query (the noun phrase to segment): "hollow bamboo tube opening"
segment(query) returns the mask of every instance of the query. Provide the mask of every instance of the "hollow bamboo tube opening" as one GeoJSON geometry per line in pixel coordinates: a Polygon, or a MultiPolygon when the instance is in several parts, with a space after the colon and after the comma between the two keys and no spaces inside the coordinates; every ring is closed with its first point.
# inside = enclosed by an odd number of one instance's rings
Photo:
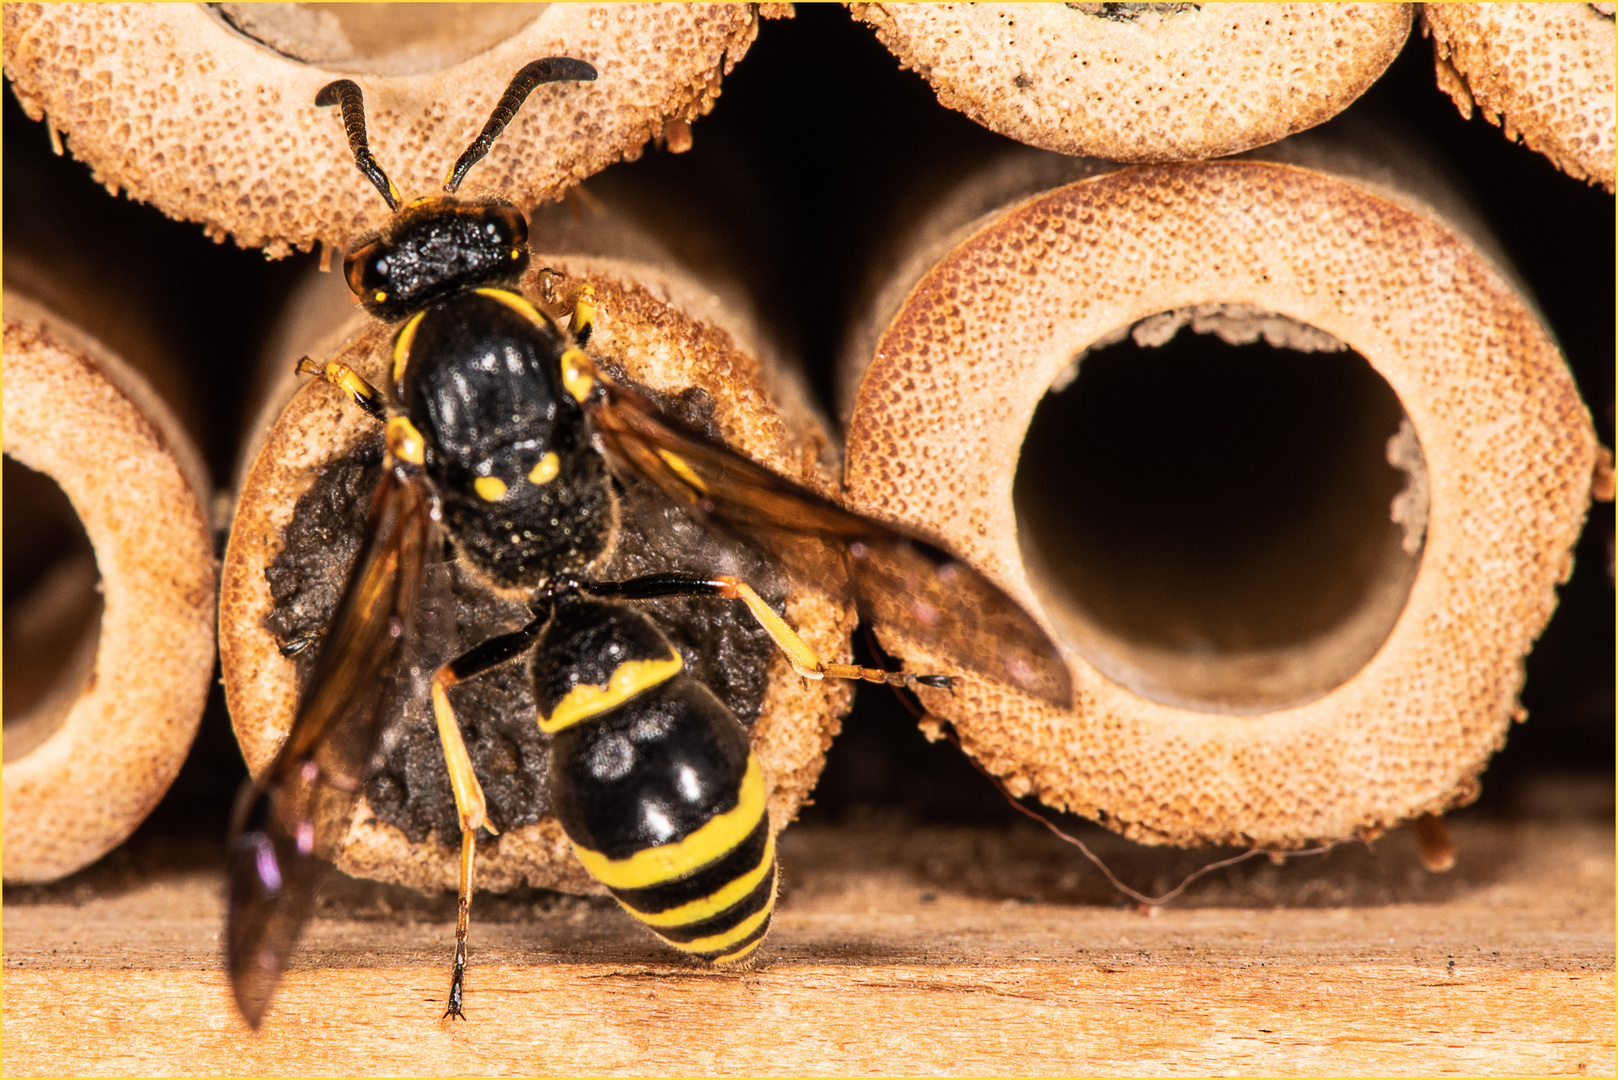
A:
{"type": "Polygon", "coordinates": [[[1386,639],[1405,604],[1419,559],[1427,509],[1419,446],[1391,388],[1361,357],[1345,351],[1307,354],[1262,343],[1231,345],[1210,334],[1183,333],[1157,346],[1130,340],[1087,352],[1071,382],[1040,400],[1023,444],[1013,490],[1019,547],[1040,605],[1063,640],[1110,678],[1148,699],[1210,712],[1254,713],[1298,704],[1324,695],[1359,671],[1386,639]],[[1404,521],[1391,509],[1406,491],[1404,521]]]}
{"type": "MultiPolygon", "coordinates": [[[[1286,158],[1102,170],[1033,157],[993,168],[947,197],[869,292],[871,320],[852,334],[846,388],[848,497],[864,510],[930,529],[1003,583],[1073,647],[1074,709],[1058,711],[967,675],[953,694],[924,692],[927,708],[956,727],[966,748],[1012,787],[1148,842],[1292,846],[1379,830],[1471,800],[1479,773],[1517,714],[1523,657],[1553,609],[1590,496],[1598,452],[1588,415],[1552,337],[1481,242],[1455,226],[1442,197],[1393,186],[1392,174],[1310,143],[1276,148],[1286,158]],[[1224,338],[1269,338],[1277,349],[1177,339],[1157,352],[1118,344],[1126,335],[1163,342],[1163,325],[1188,323],[1224,338]],[[1296,485],[1262,480],[1264,468],[1302,472],[1296,485]]],[[[877,627],[885,647],[915,668],[937,665],[923,645],[877,627]]]]}
{"type": "MultiPolygon", "coordinates": [[[[658,395],[670,412],[801,483],[830,493],[834,474],[826,435],[799,381],[725,257],[721,229],[700,229],[710,261],[685,258],[678,230],[654,225],[694,219],[637,167],[626,188],[608,177],[591,183],[576,208],[559,205],[533,215],[531,267],[520,291],[560,317],[575,286],[590,283],[598,306],[589,352],[616,376],[658,395]]],[[[221,661],[233,725],[251,770],[267,766],[292,720],[304,671],[278,647],[305,630],[318,635],[341,586],[375,473],[377,426],[335,388],[315,381],[302,386],[261,434],[262,444],[245,470],[222,578],[221,661]]],[[[800,680],[737,604],[700,600],[649,604],[687,663],[743,719],[765,772],[772,825],[785,826],[812,788],[851,692],[844,683],[800,680]]],[[[479,850],[479,886],[497,890],[526,885],[586,892],[601,890],[578,864],[554,819],[547,816],[548,744],[537,728],[523,663],[463,682],[452,693],[501,836],[479,850]]],[[[442,752],[426,700],[408,699],[379,771],[368,785],[336,864],[348,873],[430,890],[456,887],[459,840],[442,752]]],[[[744,553],[718,544],[679,511],[630,492],[616,552],[599,574],[604,581],[675,569],[751,574],[766,569],[744,553]]],[[[445,659],[530,618],[517,598],[497,596],[444,565],[437,572],[445,581],[461,641],[444,645],[438,623],[428,628],[445,659]]],[[[842,597],[788,590],[764,579],[765,596],[783,602],[785,617],[821,656],[846,660],[855,617],[842,597]]],[[[361,319],[328,335],[318,355],[347,363],[378,387],[387,384],[393,328],[361,319]]],[[[318,318],[284,334],[280,365],[289,367],[302,343],[321,338],[318,318]]],[[[303,316],[326,302],[305,294],[303,316]]],[[[325,317],[334,326],[344,311],[333,304],[325,317]]]]}
{"type": "Polygon", "coordinates": [[[179,771],[201,716],[213,666],[215,567],[205,505],[205,470],[179,421],[138,372],[68,319],[8,284],[4,302],[6,545],[6,708],[4,740],[4,876],[8,882],[48,881],[84,867],[124,840],[150,812],[179,771]]]}
{"type": "Polygon", "coordinates": [[[868,23],[900,63],[925,77],[943,103],[986,127],[1027,144],[1068,154],[1131,162],[1205,159],[1262,146],[1329,120],[1359,97],[1394,60],[1409,33],[1412,4],[1141,3],[1137,4],[854,3],[853,16],[868,23]]]}

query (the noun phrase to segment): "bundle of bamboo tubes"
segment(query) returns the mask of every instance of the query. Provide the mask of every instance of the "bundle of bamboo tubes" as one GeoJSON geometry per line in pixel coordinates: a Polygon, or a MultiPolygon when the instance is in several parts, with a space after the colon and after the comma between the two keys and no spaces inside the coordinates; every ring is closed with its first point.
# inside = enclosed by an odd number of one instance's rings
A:
{"type": "MultiPolygon", "coordinates": [[[[834,275],[872,281],[847,329],[836,390],[847,446],[839,448],[790,359],[791,316],[753,296],[751,271],[678,233],[700,216],[655,196],[656,178],[595,175],[656,145],[680,153],[776,5],[438,5],[416,14],[250,5],[9,5],[4,12],[6,70],[18,102],[107,187],[270,256],[346,248],[387,213],[359,173],[337,112],[312,105],[321,85],[345,75],[364,88],[371,146],[406,198],[433,192],[516,68],[539,55],[570,55],[596,66],[596,83],[539,87],[468,182],[466,195],[506,197],[533,214],[533,268],[522,289],[556,310],[581,282],[601,298],[595,353],[676,411],[689,403],[719,439],[799,483],[933,535],[1005,586],[1064,649],[1079,694],[1063,711],[967,676],[954,695],[924,691],[930,732],[946,721],[1006,785],[1148,842],[1283,847],[1374,832],[1467,802],[1517,710],[1524,656],[1550,616],[1591,496],[1610,490],[1610,473],[1550,325],[1459,201],[1352,134],[1353,149],[1289,137],[1344,111],[1387,70],[1409,37],[1412,5],[851,5],[865,44],[924,76],[940,102],[1028,146],[975,160],[867,264],[851,258],[834,275]],[[1236,349],[1261,340],[1277,355],[1231,370],[1264,406],[1242,414],[1252,439],[1200,444],[1144,435],[1172,398],[1194,419],[1200,337],[1236,349]],[[1294,385],[1320,412],[1278,418],[1294,385]],[[542,206],[590,180],[569,204],[542,206]]],[[[327,384],[297,385],[292,361],[340,359],[381,386],[389,327],[356,314],[339,275],[310,275],[264,351],[266,377],[215,411],[245,412],[233,484],[215,498],[185,445],[120,376],[102,394],[109,434],[116,419],[176,461],[169,486],[186,536],[134,561],[165,576],[192,631],[215,572],[207,522],[232,523],[219,611],[223,674],[233,727],[249,768],[262,770],[286,733],[306,671],[280,647],[319,630],[353,549],[304,544],[311,607],[289,622],[285,565],[319,502],[361,490],[375,425],[327,384]]],[[[1427,5],[1441,85],[1577,176],[1612,185],[1611,16],[1593,4],[1558,13],[1427,5]],[[1580,74],[1580,103],[1557,95],[1524,57],[1580,74]],[[1519,23],[1549,34],[1556,47],[1520,43],[1519,23]]],[[[172,716],[125,705],[169,737],[168,764],[99,773],[131,796],[82,853],[21,869],[22,828],[47,837],[58,810],[11,794],[82,782],[13,783],[11,754],[30,740],[7,723],[7,880],[69,873],[129,832],[173,776],[207,685],[196,644],[166,629],[143,635],[184,655],[142,667],[185,675],[172,716]]],[[[851,694],[830,682],[805,685],[763,647],[737,663],[754,673],[752,734],[769,774],[777,827],[809,799],[851,694]]],[[[454,884],[446,778],[420,803],[386,808],[370,789],[339,860],[351,872],[429,889],[454,884]]],[[[591,889],[537,799],[505,830],[482,883],[591,889]]],[[[14,299],[7,260],[7,455],[28,463],[25,364],[38,348],[100,356],[107,349],[45,340],[55,322],[14,299]]],[[[822,657],[846,657],[855,619],[846,595],[773,596],[822,657]]],[[[478,767],[522,756],[529,782],[544,769],[544,740],[491,735],[478,767]]],[[[914,669],[946,668],[919,643],[877,626],[886,647],[914,669]]],[[[89,527],[107,597],[100,642],[114,642],[112,558],[89,527]]],[[[467,632],[508,630],[519,612],[489,600],[467,632]]],[[[800,288],[804,322],[832,312],[821,279],[800,288]]],[[[841,214],[897,196],[851,179],[841,214]]],[[[417,730],[399,752],[439,769],[436,744],[417,730]]],[[[95,694],[125,693],[96,662],[95,694]]],[[[487,712],[521,714],[519,698],[489,699],[487,712]]],[[[724,233],[730,205],[706,207],[724,233]]],[[[132,761],[112,742],[88,751],[132,761]]],[[[512,780],[514,807],[535,785],[512,780]]]]}

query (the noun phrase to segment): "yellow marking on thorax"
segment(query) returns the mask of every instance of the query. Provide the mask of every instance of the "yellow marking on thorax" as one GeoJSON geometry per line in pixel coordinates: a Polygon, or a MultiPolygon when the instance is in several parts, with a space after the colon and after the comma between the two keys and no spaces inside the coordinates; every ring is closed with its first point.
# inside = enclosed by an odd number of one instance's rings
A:
{"type": "Polygon", "coordinates": [[[709,895],[668,910],[652,913],[641,912],[623,905],[636,919],[652,927],[668,927],[694,924],[722,912],[750,894],[773,869],[775,849],[773,837],[769,837],[760,862],[757,866],[709,895]]]}
{"type": "Polygon", "coordinates": [[[479,294],[496,300],[529,319],[537,325],[548,328],[552,325],[549,319],[527,300],[521,296],[508,290],[489,287],[474,290],[479,294]]]}
{"type": "Polygon", "coordinates": [[[424,439],[407,417],[395,416],[388,420],[386,431],[386,443],[388,451],[396,458],[415,465],[422,465],[424,461],[424,439]]]}
{"type": "Polygon", "coordinates": [[[590,875],[611,888],[624,889],[645,888],[678,878],[716,860],[735,848],[751,833],[765,815],[765,787],[761,768],[755,754],[750,754],[746,773],[742,781],[737,806],[715,817],[682,839],[637,852],[623,859],[614,860],[601,853],[573,844],[576,854],[590,875]]]}
{"type": "Polygon", "coordinates": [[[563,384],[567,391],[581,403],[586,400],[594,386],[595,376],[593,364],[581,349],[571,348],[563,353],[560,361],[563,384]]]}
{"type": "Polygon", "coordinates": [[[393,353],[391,376],[395,384],[401,381],[414,338],[426,312],[422,311],[413,316],[400,331],[396,337],[393,353]]]}
{"type": "Polygon", "coordinates": [[[473,483],[474,488],[480,498],[488,502],[496,502],[503,498],[508,490],[505,482],[497,477],[488,476],[486,477],[477,477],[473,483]]]}
{"type": "Polygon", "coordinates": [[[559,474],[559,458],[555,451],[546,453],[534,466],[528,474],[528,480],[535,485],[540,485],[550,482],[559,474]]]}
{"type": "Polygon", "coordinates": [[[661,447],[656,449],[657,454],[680,479],[699,493],[706,493],[707,487],[703,480],[695,473],[684,459],[671,451],[661,447]]]}
{"type": "Polygon", "coordinates": [[[388,294],[384,291],[379,290],[372,295],[375,303],[385,303],[388,298],[388,294]]]}
{"type": "Polygon", "coordinates": [[[675,650],[671,658],[664,660],[633,660],[619,665],[609,677],[605,685],[580,684],[575,686],[555,707],[550,715],[537,714],[537,722],[542,731],[552,735],[567,727],[618,706],[637,694],[671,678],[682,670],[684,658],[675,650]]]}

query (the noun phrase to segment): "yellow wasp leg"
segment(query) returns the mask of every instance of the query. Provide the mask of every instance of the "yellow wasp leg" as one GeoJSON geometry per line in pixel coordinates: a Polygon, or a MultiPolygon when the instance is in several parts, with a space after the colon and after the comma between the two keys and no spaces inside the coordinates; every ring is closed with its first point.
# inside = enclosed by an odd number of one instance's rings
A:
{"type": "Polygon", "coordinates": [[[456,931],[456,947],[449,1004],[445,1014],[465,1018],[462,1009],[464,972],[466,963],[470,905],[473,889],[476,834],[480,826],[495,834],[497,830],[486,820],[486,800],[480,783],[473,770],[454,710],[447,698],[447,689],[460,681],[451,664],[446,664],[434,674],[431,695],[435,716],[459,816],[462,839],[456,931]]]}
{"type": "MultiPolygon", "coordinates": [[[[566,326],[574,340],[575,346],[582,347],[587,344],[595,322],[597,309],[594,288],[587,283],[582,283],[571,290],[563,303],[568,311],[566,326]]],[[[542,296],[546,304],[555,304],[555,283],[564,276],[561,272],[546,266],[538,271],[539,284],[542,296]]]]}
{"type": "Polygon", "coordinates": [[[335,387],[348,393],[360,408],[377,420],[385,420],[386,416],[383,395],[349,366],[332,361],[322,366],[306,356],[297,361],[296,370],[301,373],[318,376],[335,387]]]}
{"type": "Polygon", "coordinates": [[[594,326],[596,314],[596,297],[592,286],[586,283],[578,286],[569,294],[567,301],[571,311],[568,328],[576,344],[581,347],[587,344],[594,326]]]}
{"type": "Polygon", "coordinates": [[[637,601],[674,597],[719,597],[741,600],[786,656],[793,669],[805,679],[840,678],[907,687],[918,685],[951,690],[956,682],[951,676],[887,671],[855,665],[826,663],[745,581],[724,574],[711,578],[675,572],[649,575],[613,583],[589,583],[584,591],[601,598],[637,601]]]}
{"type": "Polygon", "coordinates": [[[742,600],[754,617],[786,656],[793,669],[801,676],[808,679],[841,678],[898,686],[927,685],[947,688],[952,683],[947,677],[894,672],[854,665],[834,664],[823,661],[781,617],[746,583],[735,577],[720,575],[712,580],[719,585],[719,595],[742,600]]]}

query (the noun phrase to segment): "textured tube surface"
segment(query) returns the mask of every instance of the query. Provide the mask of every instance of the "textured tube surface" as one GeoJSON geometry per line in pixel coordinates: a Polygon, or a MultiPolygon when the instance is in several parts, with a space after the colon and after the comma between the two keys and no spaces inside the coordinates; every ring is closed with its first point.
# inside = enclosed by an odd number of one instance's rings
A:
{"type": "Polygon", "coordinates": [[[351,74],[364,90],[372,151],[405,198],[436,192],[454,160],[478,134],[513,73],[535,58],[560,54],[592,63],[600,73],[594,82],[540,86],[461,190],[470,196],[495,192],[523,206],[550,199],[613,162],[636,155],[670,123],[686,123],[709,110],[725,75],[756,37],[758,12],[750,5],[536,5],[526,19],[502,14],[505,4],[454,17],[416,43],[368,65],[352,51],[330,13],[277,29],[263,24],[269,7],[298,10],[298,5],[7,4],[4,13],[6,73],[32,119],[46,118],[101,182],[178,218],[205,223],[211,234],[278,255],[324,242],[338,249],[386,214],[373,189],[352,183],[353,159],[335,111],[313,107],[319,88],[341,75],[351,74]],[[464,28],[455,18],[507,18],[484,50],[461,56],[464,28]],[[234,26],[214,7],[239,9],[234,26]]]}
{"type": "Polygon", "coordinates": [[[1433,37],[1439,86],[1451,96],[1463,117],[1470,118],[1475,105],[1491,123],[1501,126],[1505,135],[1541,153],[1569,175],[1613,190],[1615,143],[1615,23],[1611,5],[1576,3],[1545,4],[1523,3],[1471,4],[1423,4],[1423,29],[1433,37]]]}
{"type": "MultiPolygon", "coordinates": [[[[861,509],[932,529],[1057,625],[1063,614],[1025,562],[1012,495],[1024,438],[1037,405],[1079,355],[1169,312],[1246,312],[1245,318],[1281,317],[1282,334],[1323,334],[1357,352],[1393,390],[1418,439],[1428,486],[1425,544],[1407,594],[1374,654],[1292,706],[1229,711],[1170,703],[1118,670],[1105,673],[1079,649],[1069,656],[1077,692],[1075,711],[1061,713],[969,678],[954,696],[928,693],[927,707],[955,725],[969,751],[1016,789],[1147,842],[1288,846],[1370,832],[1471,800],[1479,771],[1506,736],[1523,679],[1522,659],[1551,614],[1588,506],[1598,451],[1590,420],[1558,348],[1532,308],[1474,243],[1449,227],[1427,200],[1334,172],[1298,163],[1248,161],[1127,168],[1040,191],[980,213],[993,181],[954,199],[955,228],[937,227],[875,296],[870,328],[855,335],[844,386],[848,498],[861,509]]],[[[883,643],[914,668],[931,663],[920,648],[888,634],[883,643]]],[[[1085,165],[1045,162],[1023,175],[1082,174],[1085,165]]]]}
{"type": "Polygon", "coordinates": [[[1330,119],[1361,95],[1396,57],[1410,30],[1411,4],[888,4],[850,5],[903,65],[925,76],[943,104],[1002,134],[1036,147],[1130,163],[1215,158],[1270,143],[1330,119]]]}

